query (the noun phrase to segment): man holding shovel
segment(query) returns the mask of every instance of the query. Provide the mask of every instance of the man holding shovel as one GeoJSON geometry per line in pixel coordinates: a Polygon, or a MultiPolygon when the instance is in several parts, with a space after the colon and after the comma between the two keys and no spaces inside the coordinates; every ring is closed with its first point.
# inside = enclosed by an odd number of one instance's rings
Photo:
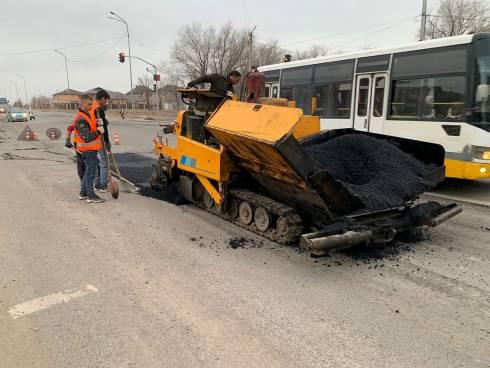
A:
{"type": "Polygon", "coordinates": [[[109,122],[106,118],[105,111],[107,107],[110,96],[107,91],[102,89],[97,92],[95,96],[95,100],[90,111],[90,113],[95,120],[100,119],[102,125],[104,129],[103,138],[104,147],[99,150],[97,154],[98,165],[96,170],[94,182],[95,190],[102,192],[107,192],[108,176],[108,170],[106,157],[107,153],[106,150],[111,151],[111,145],[109,140],[108,127],[109,122]]]}
{"type": "Polygon", "coordinates": [[[77,151],[80,152],[82,158],[85,165],[85,172],[82,180],[79,199],[84,200],[88,203],[100,203],[106,201],[95,194],[93,185],[95,174],[97,167],[97,152],[103,148],[102,137],[104,130],[103,126],[98,127],[96,120],[89,112],[93,104],[93,100],[90,95],[84,94],[80,96],[80,108],[75,118],[74,142],[76,146],[77,151]]]}

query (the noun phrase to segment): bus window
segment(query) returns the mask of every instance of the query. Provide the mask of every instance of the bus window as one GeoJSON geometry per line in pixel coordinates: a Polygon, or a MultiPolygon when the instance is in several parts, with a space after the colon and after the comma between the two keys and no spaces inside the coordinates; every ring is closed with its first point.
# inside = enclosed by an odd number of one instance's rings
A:
{"type": "Polygon", "coordinates": [[[391,105],[390,116],[394,118],[407,119],[412,119],[417,117],[418,115],[419,96],[421,87],[421,80],[399,80],[393,82],[391,105]]]}
{"type": "Polygon", "coordinates": [[[390,113],[390,117],[401,119],[417,119],[450,120],[461,120],[464,118],[465,100],[465,93],[466,85],[464,76],[454,76],[450,77],[438,77],[421,79],[403,80],[397,80],[393,81],[392,95],[390,113]]]}
{"type": "Polygon", "coordinates": [[[311,112],[311,107],[312,89],[309,87],[294,87],[293,90],[293,100],[296,101],[296,106],[299,108],[303,109],[304,114],[309,115],[311,112]]]}
{"type": "Polygon", "coordinates": [[[281,98],[285,98],[289,100],[293,100],[293,92],[292,88],[281,88],[280,92],[280,96],[281,98]]]}
{"type": "Polygon", "coordinates": [[[264,97],[270,97],[270,87],[268,86],[265,87],[264,97]]]}
{"type": "Polygon", "coordinates": [[[337,118],[346,118],[350,117],[350,112],[352,89],[352,84],[348,83],[341,84],[335,84],[330,86],[329,105],[333,108],[328,111],[328,117],[337,118]]]}
{"type": "Polygon", "coordinates": [[[327,117],[328,96],[328,92],[329,86],[317,86],[319,87],[315,87],[314,95],[317,99],[317,110],[316,115],[320,116],[321,117],[327,117]]]}
{"type": "Polygon", "coordinates": [[[367,114],[368,106],[369,90],[370,82],[370,78],[360,78],[359,81],[358,93],[357,112],[357,116],[362,117],[366,116],[367,114]]]}

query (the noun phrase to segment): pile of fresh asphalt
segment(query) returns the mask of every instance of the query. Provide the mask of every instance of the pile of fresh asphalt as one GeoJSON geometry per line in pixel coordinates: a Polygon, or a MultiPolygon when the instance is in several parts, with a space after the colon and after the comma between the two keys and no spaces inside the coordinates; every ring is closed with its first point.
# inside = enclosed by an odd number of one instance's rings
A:
{"type": "Polygon", "coordinates": [[[374,211],[402,205],[407,201],[415,199],[418,195],[431,189],[434,185],[426,178],[434,167],[422,162],[398,148],[395,144],[388,141],[363,134],[348,134],[340,136],[319,144],[303,147],[319,167],[328,171],[333,177],[341,182],[353,194],[357,195],[365,205],[367,210],[374,211]]]}

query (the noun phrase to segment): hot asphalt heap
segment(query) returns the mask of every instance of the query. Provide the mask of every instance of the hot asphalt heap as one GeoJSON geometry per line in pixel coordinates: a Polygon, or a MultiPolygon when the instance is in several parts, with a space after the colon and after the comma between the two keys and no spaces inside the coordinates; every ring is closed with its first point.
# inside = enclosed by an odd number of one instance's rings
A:
{"type": "Polygon", "coordinates": [[[420,194],[432,188],[433,184],[426,178],[433,168],[404,152],[391,142],[362,134],[347,134],[316,145],[304,147],[318,166],[326,170],[345,185],[351,193],[357,195],[370,211],[374,211],[402,205],[407,201],[412,200],[420,194]]]}

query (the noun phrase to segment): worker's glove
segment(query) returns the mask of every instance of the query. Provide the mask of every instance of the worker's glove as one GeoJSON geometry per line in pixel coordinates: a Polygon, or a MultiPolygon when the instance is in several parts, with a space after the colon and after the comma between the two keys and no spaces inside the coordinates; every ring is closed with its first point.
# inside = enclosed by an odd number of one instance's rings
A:
{"type": "Polygon", "coordinates": [[[104,134],[105,130],[104,130],[103,126],[99,126],[98,128],[97,126],[97,130],[100,134],[104,134]]]}
{"type": "Polygon", "coordinates": [[[232,91],[227,91],[226,94],[228,97],[232,98],[234,95],[232,91]]]}
{"type": "Polygon", "coordinates": [[[74,147],[73,146],[70,140],[66,140],[65,143],[65,147],[70,149],[74,147]]]}
{"type": "Polygon", "coordinates": [[[111,149],[111,143],[110,142],[106,142],[105,144],[107,151],[109,151],[110,153],[111,149]]]}

